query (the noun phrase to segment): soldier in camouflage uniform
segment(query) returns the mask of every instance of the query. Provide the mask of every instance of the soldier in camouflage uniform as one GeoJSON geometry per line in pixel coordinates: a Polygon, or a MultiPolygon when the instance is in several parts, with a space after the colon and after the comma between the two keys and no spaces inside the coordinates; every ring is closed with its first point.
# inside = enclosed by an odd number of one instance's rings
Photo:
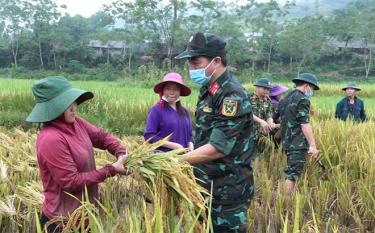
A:
{"type": "Polygon", "coordinates": [[[295,182],[301,175],[303,171],[307,154],[309,154],[315,158],[316,158],[318,153],[313,135],[312,129],[309,122],[310,104],[310,98],[313,94],[313,90],[320,90],[316,78],[313,74],[305,73],[292,80],[296,84],[296,88],[292,91],[281,101],[276,110],[274,115],[274,119],[281,117],[281,135],[283,148],[287,156],[287,165],[284,171],[286,180],[287,190],[290,192],[294,192],[295,182]]]}
{"type": "MultiPolygon", "coordinates": [[[[283,94],[287,92],[288,90],[288,88],[278,84],[274,84],[276,85],[273,85],[271,89],[270,88],[269,96],[271,100],[272,106],[272,111],[275,112],[282,98],[283,94]]],[[[276,124],[276,128],[270,132],[270,134],[276,148],[278,148],[281,143],[281,130],[279,126],[280,126],[280,119],[274,119],[274,123],[276,124]]]]}
{"type": "Polygon", "coordinates": [[[175,57],[179,59],[189,58],[190,72],[190,77],[193,82],[201,85],[196,111],[195,140],[195,149],[183,159],[195,166],[194,173],[202,186],[213,192],[212,201],[212,221],[215,232],[247,232],[247,211],[253,195],[253,177],[250,156],[254,147],[253,137],[247,133],[251,131],[253,126],[250,95],[232,75],[226,68],[225,42],[213,34],[197,32],[191,37],[186,51],[175,57]],[[188,157],[194,155],[207,155],[204,157],[188,157]]]}
{"type": "Polygon", "coordinates": [[[256,155],[259,155],[264,149],[265,144],[261,142],[260,137],[269,135],[269,132],[273,130],[276,126],[274,123],[272,116],[273,114],[271,99],[269,97],[269,91],[272,87],[270,80],[265,77],[261,77],[263,78],[258,79],[254,85],[256,88],[255,92],[251,95],[251,100],[253,116],[254,123],[255,121],[254,130],[255,135],[254,137],[256,148],[256,155]]]}

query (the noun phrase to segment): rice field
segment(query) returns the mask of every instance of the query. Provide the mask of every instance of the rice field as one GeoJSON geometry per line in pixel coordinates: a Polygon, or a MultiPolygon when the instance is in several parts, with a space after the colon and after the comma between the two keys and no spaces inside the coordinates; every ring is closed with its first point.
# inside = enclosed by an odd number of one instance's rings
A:
{"type": "MultiPolygon", "coordinates": [[[[156,103],[159,97],[153,91],[152,87],[131,86],[124,82],[93,82],[73,82],[74,86],[94,92],[95,97],[79,107],[80,114],[86,119],[95,124],[105,128],[119,135],[142,135],[148,111],[152,105],[156,103]]],[[[30,80],[0,79],[0,125],[10,128],[21,125],[25,128],[31,127],[27,125],[26,126],[24,120],[35,104],[31,91],[31,87],[34,81],[30,80]]],[[[344,92],[340,89],[346,83],[340,83],[336,85],[328,84],[322,84],[320,91],[315,92],[312,98],[312,108],[319,119],[330,119],[334,117],[335,107],[338,101],[342,99],[344,92]]],[[[374,119],[375,113],[375,94],[375,85],[369,84],[363,84],[359,86],[363,89],[358,96],[363,99],[365,104],[365,108],[369,117],[374,119]]],[[[191,95],[182,99],[183,105],[189,109],[193,120],[194,112],[198,94],[198,86],[188,83],[194,89],[191,95]]],[[[252,84],[244,84],[249,91],[254,91],[252,84]]],[[[292,83],[286,83],[282,84],[292,89],[292,83]]]]}
{"type": "MultiPolygon", "coordinates": [[[[289,195],[284,191],[283,174],[286,158],[281,151],[268,142],[263,156],[254,162],[255,194],[249,210],[249,232],[259,233],[264,232],[276,233],[319,232],[336,233],[375,232],[375,103],[375,85],[360,85],[363,90],[359,95],[365,102],[365,108],[370,118],[368,122],[360,124],[338,121],[333,118],[334,108],[343,95],[341,88],[342,84],[333,85],[323,84],[321,90],[312,97],[313,111],[312,124],[320,155],[319,162],[309,161],[304,175],[298,183],[297,193],[289,195]]],[[[20,125],[34,104],[30,88],[33,81],[21,80],[0,80],[0,123],[9,127],[0,129],[0,232],[37,232],[36,220],[43,197],[35,153],[35,130],[26,131],[6,124],[8,120],[20,125]]],[[[162,189],[149,192],[144,178],[140,179],[140,168],[136,168],[134,175],[110,178],[100,185],[100,206],[94,206],[84,201],[76,214],[88,218],[92,224],[92,232],[180,232],[210,232],[209,219],[200,226],[197,220],[200,210],[189,208],[188,202],[178,208],[173,200],[177,195],[161,185],[154,186],[162,189]],[[155,201],[151,204],[146,200],[150,198],[155,201]]],[[[157,95],[153,93],[152,88],[129,87],[124,83],[76,82],[72,85],[93,91],[96,98],[81,106],[80,112],[83,117],[122,136],[124,145],[133,148],[130,153],[145,148],[139,135],[143,129],[148,110],[157,100],[157,95]]],[[[97,167],[101,166],[114,159],[107,153],[96,151],[97,167]]],[[[193,112],[197,96],[196,87],[192,96],[183,99],[183,103],[193,112]]],[[[209,207],[209,199],[198,202],[209,207]]],[[[155,184],[161,181],[155,174],[155,184]]],[[[253,87],[248,83],[246,86],[250,91],[253,87]]]]}

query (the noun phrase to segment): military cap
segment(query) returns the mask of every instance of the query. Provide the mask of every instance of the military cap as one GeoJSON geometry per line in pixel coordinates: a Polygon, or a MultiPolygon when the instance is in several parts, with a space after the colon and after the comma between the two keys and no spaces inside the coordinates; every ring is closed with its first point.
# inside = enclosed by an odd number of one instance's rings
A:
{"type": "Polygon", "coordinates": [[[298,76],[298,77],[293,79],[292,81],[295,83],[299,81],[313,85],[315,90],[319,90],[320,89],[318,85],[318,81],[315,75],[310,73],[303,73],[298,76]]]}
{"type": "Polygon", "coordinates": [[[219,56],[221,57],[225,56],[225,50],[226,42],[222,40],[222,39],[215,35],[210,33],[205,33],[197,32],[192,35],[189,40],[186,50],[174,58],[177,59],[183,59],[190,58],[198,56],[202,56],[213,57],[219,56]]]}
{"type": "Polygon", "coordinates": [[[259,79],[255,82],[254,86],[259,87],[263,87],[269,89],[273,88],[272,87],[271,81],[267,78],[265,77],[263,77],[259,79]]]}

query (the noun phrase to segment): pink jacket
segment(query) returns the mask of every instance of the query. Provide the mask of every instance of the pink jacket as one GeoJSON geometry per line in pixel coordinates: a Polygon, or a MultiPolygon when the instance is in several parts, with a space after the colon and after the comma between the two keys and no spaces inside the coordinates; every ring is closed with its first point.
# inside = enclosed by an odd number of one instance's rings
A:
{"type": "Polygon", "coordinates": [[[117,157],[122,154],[126,154],[126,150],[114,136],[78,117],[73,124],[67,124],[64,119],[61,117],[53,121],[45,124],[38,135],[36,144],[38,162],[44,190],[45,199],[43,205],[43,212],[47,217],[51,219],[58,216],[65,216],[74,211],[80,204],[78,200],[81,200],[84,193],[84,187],[87,186],[90,201],[93,202],[98,198],[98,183],[102,182],[108,177],[114,176],[116,172],[113,166],[109,165],[97,170],[95,164],[93,147],[106,150],[117,157]],[[78,199],[76,199],[65,193],[70,193],[78,199]]]}

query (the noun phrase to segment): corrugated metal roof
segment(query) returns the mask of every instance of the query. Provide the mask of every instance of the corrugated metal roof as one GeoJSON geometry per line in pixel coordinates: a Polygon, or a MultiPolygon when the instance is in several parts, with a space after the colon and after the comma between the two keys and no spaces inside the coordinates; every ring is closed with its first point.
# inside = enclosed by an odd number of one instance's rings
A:
{"type": "Polygon", "coordinates": [[[327,42],[328,44],[337,48],[347,48],[358,49],[362,49],[370,47],[374,47],[375,45],[373,44],[366,45],[365,40],[363,39],[354,40],[350,40],[346,45],[346,41],[342,41],[335,38],[330,38],[327,42]]]}
{"type": "Polygon", "coordinates": [[[99,40],[92,40],[89,42],[89,46],[91,47],[98,48],[109,48],[120,49],[127,48],[127,46],[125,42],[123,41],[110,41],[107,43],[105,43],[99,40]]]}

